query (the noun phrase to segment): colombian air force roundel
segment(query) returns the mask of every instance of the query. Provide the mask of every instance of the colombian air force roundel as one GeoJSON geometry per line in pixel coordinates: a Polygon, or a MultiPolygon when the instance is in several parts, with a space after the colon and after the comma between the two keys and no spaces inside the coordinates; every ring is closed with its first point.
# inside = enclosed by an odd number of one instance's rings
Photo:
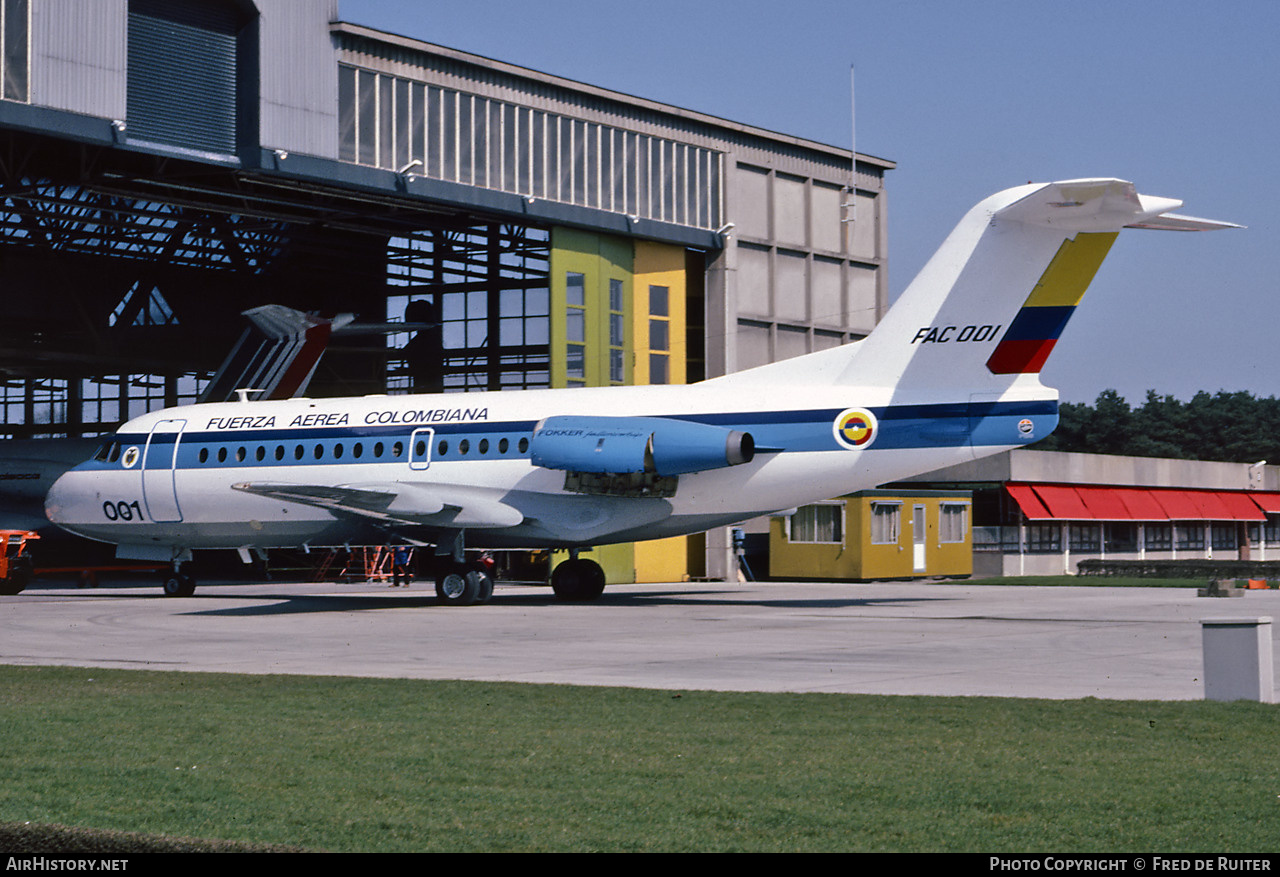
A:
{"type": "Polygon", "coordinates": [[[838,444],[847,449],[864,449],[872,443],[877,432],[877,420],[870,411],[860,408],[849,408],[840,413],[833,423],[833,434],[838,444]]]}

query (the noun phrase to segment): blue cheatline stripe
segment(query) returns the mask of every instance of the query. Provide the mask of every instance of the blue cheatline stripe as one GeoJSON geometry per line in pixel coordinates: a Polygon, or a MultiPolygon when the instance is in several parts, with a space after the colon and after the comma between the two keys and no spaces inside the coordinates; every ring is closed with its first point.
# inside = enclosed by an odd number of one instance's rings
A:
{"type": "MultiPolygon", "coordinates": [[[[177,457],[179,468],[278,467],[312,465],[405,463],[424,456],[409,446],[415,429],[433,428],[435,445],[430,454],[432,462],[487,461],[528,457],[517,449],[520,440],[531,436],[536,420],[436,424],[431,426],[407,424],[383,426],[313,427],[206,431],[189,430],[182,433],[177,457]],[[488,452],[481,455],[477,444],[484,439],[489,442],[488,452]],[[460,441],[469,441],[468,454],[458,454],[460,441]],[[436,453],[442,440],[450,445],[446,455],[436,453]],[[383,454],[376,458],[373,453],[375,444],[383,443],[383,454]],[[502,438],[508,441],[507,453],[497,451],[502,438]],[[391,456],[394,444],[401,443],[401,455],[391,456]],[[343,445],[342,457],[334,458],[335,445],[343,445]],[[283,447],[283,459],[276,460],[276,446],[283,447]],[[352,456],[358,442],[361,446],[361,457],[352,456]],[[226,450],[224,461],[217,461],[218,450],[226,450]],[[304,449],[300,460],[295,453],[299,444],[304,449]],[[200,450],[208,451],[205,462],[199,459],[200,450]],[[256,458],[260,446],[264,459],[256,458]]],[[[868,407],[879,423],[869,449],[957,447],[969,444],[1020,444],[1043,438],[1057,423],[1057,402],[1043,401],[917,404],[868,407]],[[1030,434],[1017,427],[1030,420],[1030,434]]],[[[757,446],[787,452],[844,450],[833,438],[833,421],[845,408],[673,415],[666,418],[708,424],[752,433],[757,446]]],[[[112,436],[123,446],[145,445],[148,436],[145,432],[112,436]]],[[[121,464],[88,461],[93,468],[118,469],[121,464]]],[[[178,434],[161,434],[169,441],[178,434]]]]}

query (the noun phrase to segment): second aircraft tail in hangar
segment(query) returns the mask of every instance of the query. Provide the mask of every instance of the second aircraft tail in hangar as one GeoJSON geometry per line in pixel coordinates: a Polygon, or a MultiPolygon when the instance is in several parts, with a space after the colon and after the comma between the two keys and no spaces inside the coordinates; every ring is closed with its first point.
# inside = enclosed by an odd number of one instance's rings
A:
{"type": "Polygon", "coordinates": [[[199,402],[232,401],[240,389],[254,390],[256,400],[285,399],[304,394],[334,331],[352,322],[354,316],[347,314],[327,318],[305,313],[280,305],[270,304],[244,311],[251,325],[245,331],[201,396],[199,402]]]}

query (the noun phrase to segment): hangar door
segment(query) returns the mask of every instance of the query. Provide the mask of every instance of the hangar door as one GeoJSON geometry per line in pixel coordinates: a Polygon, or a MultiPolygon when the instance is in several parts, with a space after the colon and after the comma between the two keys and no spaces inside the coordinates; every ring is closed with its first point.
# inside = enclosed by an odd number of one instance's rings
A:
{"type": "Polygon", "coordinates": [[[127,123],[130,138],[227,154],[236,152],[237,36],[242,24],[239,12],[231,3],[190,0],[129,0],[127,123]]]}

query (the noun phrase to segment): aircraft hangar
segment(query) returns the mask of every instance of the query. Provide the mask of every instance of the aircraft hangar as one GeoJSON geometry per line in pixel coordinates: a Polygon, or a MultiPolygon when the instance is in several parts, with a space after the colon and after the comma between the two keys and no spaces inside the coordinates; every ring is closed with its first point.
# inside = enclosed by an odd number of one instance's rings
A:
{"type": "MultiPolygon", "coordinates": [[[[194,401],[244,327],[242,311],[268,302],[326,314],[350,312],[363,324],[404,323],[404,330],[334,338],[307,393],[315,396],[692,382],[864,337],[887,309],[885,173],[893,162],[621,93],[339,20],[337,0],[0,0],[0,275],[6,306],[0,329],[0,433],[9,438],[92,437],[146,410],[194,401]]],[[[704,537],[600,550],[600,560],[615,582],[725,576],[735,569],[729,535],[718,530],[704,537]]]]}

